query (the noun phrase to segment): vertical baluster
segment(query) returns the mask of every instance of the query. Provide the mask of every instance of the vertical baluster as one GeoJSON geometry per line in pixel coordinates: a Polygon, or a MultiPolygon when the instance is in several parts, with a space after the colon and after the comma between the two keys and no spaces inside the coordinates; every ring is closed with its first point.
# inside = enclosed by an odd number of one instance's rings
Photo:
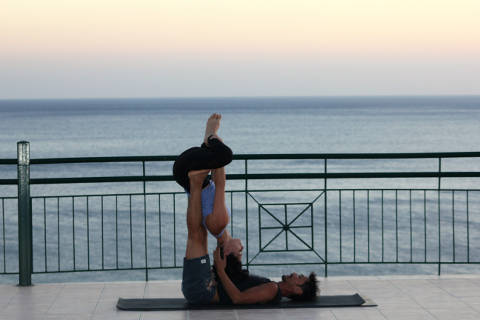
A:
{"type": "Polygon", "coordinates": [[[260,203],[258,206],[258,214],[259,232],[258,234],[259,238],[259,251],[263,251],[262,246],[262,232],[261,215],[261,210],[263,207],[260,203]]]}
{"type": "MultiPolygon", "coordinates": [[[[324,161],[324,172],[325,176],[324,181],[324,188],[325,192],[324,197],[324,241],[325,261],[325,277],[328,277],[328,216],[327,195],[328,194],[327,187],[327,175],[328,167],[327,158],[325,158],[324,161]]],[[[313,243],[313,238],[312,241],[313,243]]]]}
{"type": "Polygon", "coordinates": [[[342,262],[342,209],[341,211],[342,205],[342,200],[341,196],[342,192],[343,191],[339,190],[339,229],[340,237],[339,241],[340,257],[340,262],[342,262]]]}
{"type": "Polygon", "coordinates": [[[312,247],[312,251],[314,251],[315,247],[314,234],[313,230],[314,222],[313,217],[314,213],[313,204],[310,204],[311,220],[311,231],[312,247]]]}
{"type": "Polygon", "coordinates": [[[453,248],[453,260],[454,264],[456,262],[455,249],[456,249],[455,242],[455,203],[455,199],[454,201],[455,195],[455,190],[453,190],[452,193],[452,226],[453,232],[452,236],[453,240],[452,244],[453,248]]]}
{"type": "Polygon", "coordinates": [[[8,272],[6,270],[6,253],[5,228],[5,205],[4,198],[2,198],[2,228],[3,246],[3,268],[4,272],[8,272]]]}
{"type": "Polygon", "coordinates": [[[47,238],[46,233],[47,235],[46,218],[46,197],[44,197],[43,200],[43,211],[44,217],[43,215],[44,221],[44,239],[45,259],[44,264],[45,262],[45,271],[46,273],[48,268],[47,255],[47,238]]]}
{"type": "Polygon", "coordinates": [[[381,190],[381,225],[382,243],[382,262],[384,262],[384,190],[381,190]]]}
{"type": "Polygon", "coordinates": [[[89,196],[86,196],[86,207],[87,225],[87,262],[88,270],[90,270],[90,239],[89,220],[89,196]]]}
{"type": "Polygon", "coordinates": [[[118,241],[119,243],[118,236],[118,195],[115,195],[115,233],[116,251],[116,269],[120,268],[119,267],[118,247],[118,241]]]}
{"type": "Polygon", "coordinates": [[[413,247],[412,222],[412,191],[410,188],[409,193],[409,207],[410,233],[410,262],[413,262],[413,247]]]}
{"type": "Polygon", "coordinates": [[[467,189],[466,194],[466,205],[467,223],[467,262],[470,263],[470,242],[469,223],[469,192],[467,189]]]}
{"type": "Polygon", "coordinates": [[[426,221],[427,223],[426,214],[426,190],[424,190],[424,261],[426,264],[427,260],[427,232],[426,221]]]}
{"type": "MultiPolygon", "coordinates": [[[[285,203],[284,207],[285,219],[285,225],[288,225],[287,216],[287,206],[285,203]]],[[[285,231],[285,237],[287,252],[288,250],[288,233],[285,229],[284,233],[285,231]]]]}
{"type": "Polygon", "coordinates": [[[438,169],[439,174],[438,179],[438,226],[438,254],[439,252],[438,259],[438,275],[442,274],[441,273],[441,262],[442,258],[441,251],[441,203],[440,199],[441,193],[440,194],[441,186],[441,175],[440,177],[441,170],[441,158],[439,158],[438,165],[439,171],[438,169]]]}
{"type": "Polygon", "coordinates": [[[159,232],[159,257],[160,267],[162,267],[162,245],[161,241],[162,237],[161,226],[161,196],[162,195],[158,194],[158,208],[159,216],[158,214],[159,232]]]}
{"type": "Polygon", "coordinates": [[[102,261],[102,271],[104,268],[104,229],[104,197],[102,194],[101,199],[101,243],[102,261]]]}
{"type": "Polygon", "coordinates": [[[142,161],[143,177],[143,188],[144,208],[144,243],[145,259],[144,257],[145,263],[145,277],[147,282],[149,277],[148,262],[148,254],[147,233],[147,226],[146,228],[147,222],[146,199],[146,191],[145,170],[145,161],[142,161]]]}
{"type": "Polygon", "coordinates": [[[60,222],[59,203],[59,197],[57,197],[57,255],[58,271],[60,271],[60,237],[61,239],[60,230],[60,222]]]}
{"type": "Polygon", "coordinates": [[[249,268],[249,243],[248,238],[249,240],[248,225],[248,165],[248,161],[246,158],[244,162],[245,180],[245,216],[246,236],[245,234],[246,240],[246,263],[247,271],[249,268]]]}
{"type": "Polygon", "coordinates": [[[367,190],[367,240],[368,254],[367,252],[368,257],[367,261],[370,262],[370,205],[369,207],[370,200],[369,191],[371,190],[367,190]]]}
{"type": "Polygon", "coordinates": [[[353,190],[353,228],[354,246],[353,248],[354,252],[354,262],[356,262],[356,213],[355,196],[355,190],[353,190]]]}
{"type": "Polygon", "coordinates": [[[176,198],[174,193],[173,196],[173,218],[174,236],[173,242],[174,246],[174,264],[175,268],[177,266],[176,255],[177,251],[176,253],[176,198]]]}
{"type": "Polygon", "coordinates": [[[76,261],[75,242],[75,199],[72,195],[72,233],[73,245],[73,269],[76,270],[76,261]]]}
{"type": "Polygon", "coordinates": [[[130,193],[129,198],[129,208],[130,226],[130,248],[131,268],[133,268],[133,236],[132,227],[133,229],[132,222],[132,196],[130,193]]]}
{"type": "Polygon", "coordinates": [[[395,193],[395,220],[396,238],[396,262],[398,263],[399,244],[398,241],[398,191],[396,188],[395,193]]]}
{"type": "Polygon", "coordinates": [[[231,217],[230,221],[231,235],[233,237],[234,237],[233,230],[233,216],[234,212],[233,207],[233,192],[230,192],[230,213],[231,217]]]}

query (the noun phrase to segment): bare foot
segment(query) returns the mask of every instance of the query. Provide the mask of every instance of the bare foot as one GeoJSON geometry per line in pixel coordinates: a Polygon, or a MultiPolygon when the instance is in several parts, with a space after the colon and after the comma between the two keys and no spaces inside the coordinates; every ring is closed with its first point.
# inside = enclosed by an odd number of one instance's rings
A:
{"type": "Polygon", "coordinates": [[[207,121],[205,132],[204,142],[207,146],[208,144],[208,138],[212,135],[219,139],[219,138],[216,134],[218,130],[220,125],[221,115],[216,113],[215,113],[211,115],[207,121]]]}
{"type": "Polygon", "coordinates": [[[194,188],[196,187],[201,189],[203,182],[205,178],[208,174],[211,171],[208,169],[204,169],[202,170],[193,170],[188,172],[188,176],[190,181],[190,185],[193,189],[194,188]]]}

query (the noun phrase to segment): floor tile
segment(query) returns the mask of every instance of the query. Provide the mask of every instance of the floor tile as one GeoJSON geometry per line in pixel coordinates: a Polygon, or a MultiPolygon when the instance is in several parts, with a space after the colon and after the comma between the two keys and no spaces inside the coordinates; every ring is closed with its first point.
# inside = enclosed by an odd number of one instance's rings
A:
{"type": "Polygon", "coordinates": [[[316,309],[310,308],[303,309],[283,309],[284,313],[288,319],[305,320],[314,320],[316,319],[321,320],[331,320],[329,319],[335,320],[335,317],[331,309],[323,308],[316,309]]]}
{"type": "Polygon", "coordinates": [[[428,309],[429,314],[430,313],[436,318],[441,320],[444,319],[446,320],[457,319],[465,320],[474,319],[478,320],[480,317],[480,313],[470,308],[443,308],[441,309],[428,309]]]}
{"type": "Polygon", "coordinates": [[[189,319],[206,320],[235,320],[236,318],[235,310],[192,310],[188,312],[189,319]]]}
{"type": "Polygon", "coordinates": [[[71,314],[84,315],[93,314],[97,304],[97,301],[71,300],[57,299],[48,311],[48,314],[71,314]]]}
{"type": "Polygon", "coordinates": [[[188,311],[162,311],[160,312],[144,312],[141,320],[182,320],[193,319],[192,317],[188,318],[188,314],[187,316],[188,311]]]}
{"type": "Polygon", "coordinates": [[[33,320],[81,320],[85,319],[94,320],[100,319],[137,320],[161,319],[176,320],[206,319],[211,320],[220,319],[224,320],[259,319],[295,319],[299,320],[314,319],[422,319],[480,319],[480,276],[460,277],[416,276],[410,277],[358,277],[321,279],[320,286],[323,295],[360,293],[377,303],[379,307],[367,308],[330,308],[308,309],[256,309],[150,312],[131,312],[116,310],[116,304],[118,297],[146,297],[161,298],[182,297],[180,281],[162,281],[140,282],[41,284],[30,287],[20,287],[9,285],[0,285],[0,320],[24,319],[33,320]]]}
{"type": "Polygon", "coordinates": [[[249,310],[236,310],[236,312],[238,316],[238,320],[263,320],[267,319],[276,320],[282,320],[287,319],[287,317],[283,310],[279,309],[251,309],[249,310]]]}
{"type": "Polygon", "coordinates": [[[336,319],[341,320],[351,320],[364,319],[381,320],[385,320],[384,316],[378,309],[373,307],[372,308],[337,308],[332,311],[336,319]]]}

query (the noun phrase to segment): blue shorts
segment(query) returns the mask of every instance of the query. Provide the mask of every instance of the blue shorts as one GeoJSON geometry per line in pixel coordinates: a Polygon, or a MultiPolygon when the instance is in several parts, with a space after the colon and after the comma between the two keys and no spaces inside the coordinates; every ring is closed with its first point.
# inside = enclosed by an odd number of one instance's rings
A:
{"type": "MultiPolygon", "coordinates": [[[[202,208],[202,222],[205,228],[208,230],[206,226],[206,220],[207,216],[211,214],[213,212],[215,195],[215,186],[214,181],[210,180],[208,185],[204,188],[203,187],[201,196],[202,208]]],[[[220,238],[223,234],[225,230],[224,228],[219,234],[215,235],[211,234],[217,238],[220,238]]],[[[228,208],[227,209],[228,214],[230,217],[230,212],[228,208]]],[[[189,195],[188,191],[187,194],[189,195]]]]}
{"type": "Polygon", "coordinates": [[[209,254],[201,257],[190,259],[184,258],[182,286],[182,292],[187,301],[192,304],[208,304],[212,303],[216,292],[216,284],[214,275],[211,269],[209,254]]]}

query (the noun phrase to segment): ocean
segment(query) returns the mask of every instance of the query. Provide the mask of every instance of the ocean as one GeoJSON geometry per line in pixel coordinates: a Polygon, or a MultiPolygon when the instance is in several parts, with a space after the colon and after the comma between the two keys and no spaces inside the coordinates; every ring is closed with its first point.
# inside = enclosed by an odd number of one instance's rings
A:
{"type": "MultiPolygon", "coordinates": [[[[205,121],[212,112],[222,113],[220,135],[236,154],[335,153],[428,152],[480,151],[480,96],[379,96],[375,97],[281,97],[213,98],[110,99],[34,100],[0,100],[0,159],[16,158],[16,142],[22,140],[30,141],[31,158],[160,155],[177,155],[189,147],[200,144],[203,140],[205,121]]],[[[92,176],[138,174],[138,168],[126,163],[113,166],[97,165],[66,165],[32,168],[32,177],[92,176]]],[[[436,163],[421,161],[372,161],[340,161],[332,164],[331,170],[340,172],[370,169],[393,170],[397,167],[414,171],[435,170],[436,163]]],[[[32,186],[32,196],[64,194],[90,194],[98,192],[139,192],[139,186],[112,185],[83,185],[79,186],[32,186]]],[[[436,266],[393,265],[381,270],[373,265],[365,265],[355,269],[349,266],[332,270],[332,274],[434,273],[436,266]]],[[[318,163],[292,161],[278,162],[272,161],[252,166],[252,172],[314,172],[321,167],[318,163]]],[[[15,235],[16,229],[0,232],[0,238],[5,234],[7,239],[2,245],[8,249],[4,262],[0,253],[0,274],[4,263],[8,271],[16,268],[15,235]]],[[[128,280],[143,279],[142,270],[115,273],[93,273],[81,280],[128,280]]],[[[445,170],[463,170],[480,171],[480,163],[477,158],[444,162],[445,170]]],[[[358,181],[354,182],[332,182],[331,187],[366,187],[370,188],[390,186],[391,181],[358,181]]],[[[394,181],[393,187],[410,187],[436,188],[436,181],[424,179],[394,181]]],[[[479,180],[469,179],[458,181],[445,179],[444,187],[478,189],[479,180]]],[[[77,273],[59,275],[36,275],[38,281],[79,281],[77,273]]],[[[41,240],[44,236],[41,209],[34,211],[34,236],[41,240]]],[[[159,270],[151,277],[160,279],[180,279],[182,270],[159,270]]],[[[151,184],[147,192],[181,191],[175,184],[151,184]]],[[[152,165],[146,169],[151,174],[168,174],[172,164],[152,165]]],[[[0,166],[0,178],[16,178],[16,166],[0,166]]],[[[318,181],[295,181],[293,187],[320,188],[324,185],[318,181]]],[[[447,266],[449,272],[479,272],[475,266],[447,266]]],[[[52,237],[48,256],[50,261],[39,267],[38,271],[58,259],[52,237]]],[[[14,196],[17,189],[7,186],[0,186],[0,197],[14,196]]],[[[289,268],[259,267],[259,273],[276,274],[289,268]]],[[[471,210],[480,210],[480,198],[471,196],[471,210]]],[[[17,219],[7,209],[4,217],[13,225],[17,219]]],[[[242,164],[233,163],[229,173],[241,172],[242,164]]],[[[241,181],[227,184],[227,189],[241,188],[241,181]]],[[[270,187],[276,183],[256,182],[256,187],[270,187]]],[[[179,247],[184,245],[184,234],[177,233],[179,247]]],[[[43,251],[35,259],[39,265],[47,254],[43,251]]],[[[71,263],[73,256],[66,254],[61,262],[71,263]]],[[[421,195],[414,199],[414,208],[421,205],[421,195]]],[[[239,202],[237,210],[242,211],[242,200],[232,199],[232,203],[239,202]]],[[[172,260],[181,264],[182,252],[172,260]]],[[[480,255],[480,242],[476,243],[475,254],[480,255]]],[[[479,215],[472,217],[472,223],[480,223],[479,215]]],[[[344,231],[353,227],[347,218],[344,231]]],[[[348,245],[351,250],[353,239],[343,239],[348,245]]],[[[0,277],[0,281],[12,281],[8,276],[0,277]]],[[[357,200],[361,201],[367,196],[359,193],[357,200]]],[[[165,255],[171,255],[171,249],[165,247],[165,255]]],[[[472,235],[477,241],[480,237],[478,231],[472,235]]],[[[99,253],[98,246],[91,259],[99,253]]],[[[453,230],[444,233],[449,237],[453,230]]],[[[290,182],[281,181],[288,187],[290,182]]]]}
{"type": "Polygon", "coordinates": [[[187,147],[201,142],[206,118],[214,111],[223,114],[220,134],[236,153],[319,153],[477,151],[480,134],[480,96],[460,96],[428,97],[419,96],[415,97],[346,97],[248,98],[153,99],[10,100],[0,102],[0,154],[2,158],[16,157],[15,143],[20,140],[30,140],[32,157],[55,157],[177,154],[187,147]]]}

